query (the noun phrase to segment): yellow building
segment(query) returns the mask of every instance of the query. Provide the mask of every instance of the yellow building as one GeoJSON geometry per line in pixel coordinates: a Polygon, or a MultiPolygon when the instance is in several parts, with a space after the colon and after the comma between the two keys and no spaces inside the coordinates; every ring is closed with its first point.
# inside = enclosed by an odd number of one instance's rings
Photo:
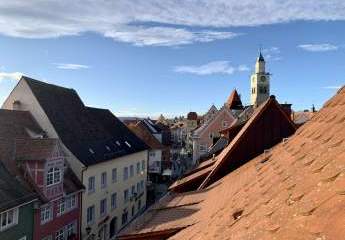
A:
{"type": "Polygon", "coordinates": [[[68,163],[84,185],[86,189],[82,197],[82,208],[81,225],[82,239],[114,239],[116,233],[146,207],[146,186],[148,153],[146,145],[107,109],[98,109],[85,106],[75,90],[41,82],[27,77],[22,78],[1,107],[5,109],[24,110],[29,111],[45,132],[47,137],[60,139],[68,163]]]}

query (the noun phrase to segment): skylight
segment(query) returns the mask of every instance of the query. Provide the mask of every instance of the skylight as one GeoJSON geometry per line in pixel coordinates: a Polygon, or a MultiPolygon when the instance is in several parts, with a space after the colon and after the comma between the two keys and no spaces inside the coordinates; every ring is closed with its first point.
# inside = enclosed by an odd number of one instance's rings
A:
{"type": "Polygon", "coordinates": [[[126,141],[125,140],[125,144],[130,148],[131,148],[131,144],[126,141]]]}
{"type": "Polygon", "coordinates": [[[107,145],[104,147],[109,151],[111,151],[110,147],[107,145]]]}
{"type": "Polygon", "coordinates": [[[95,153],[93,149],[91,148],[89,148],[89,152],[92,154],[94,154],[95,153]]]}
{"type": "Polygon", "coordinates": [[[121,145],[119,141],[114,142],[119,146],[121,145]]]}

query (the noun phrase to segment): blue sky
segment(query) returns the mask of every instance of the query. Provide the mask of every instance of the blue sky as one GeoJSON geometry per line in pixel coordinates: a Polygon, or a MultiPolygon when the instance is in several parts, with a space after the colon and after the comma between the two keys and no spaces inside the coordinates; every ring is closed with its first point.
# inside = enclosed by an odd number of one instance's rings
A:
{"type": "Polygon", "coordinates": [[[249,103],[249,77],[253,69],[259,46],[262,45],[268,69],[272,73],[271,92],[282,102],[292,103],[295,110],[310,108],[313,103],[319,108],[344,83],[345,69],[345,3],[336,0],[324,2],[304,0],[298,1],[255,1],[191,0],[182,2],[174,0],[118,1],[50,1],[43,3],[39,1],[0,1],[0,100],[4,99],[15,85],[19,76],[23,74],[41,80],[76,89],[86,104],[111,109],[117,116],[150,116],[155,117],[162,113],[171,116],[184,114],[189,111],[206,112],[212,103],[220,107],[235,87],[241,95],[244,103],[249,103]]]}

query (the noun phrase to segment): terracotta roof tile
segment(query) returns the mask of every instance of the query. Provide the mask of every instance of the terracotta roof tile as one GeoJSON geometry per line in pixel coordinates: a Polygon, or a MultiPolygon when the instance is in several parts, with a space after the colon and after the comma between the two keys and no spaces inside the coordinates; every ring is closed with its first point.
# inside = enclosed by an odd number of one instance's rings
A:
{"type": "MultiPolygon", "coordinates": [[[[194,210],[201,209],[179,220],[173,219],[173,226],[181,226],[190,220],[191,225],[179,231],[168,239],[196,239],[200,240],[213,239],[251,239],[298,239],[302,240],[341,239],[345,232],[345,214],[343,210],[345,206],[345,141],[345,130],[339,121],[345,113],[345,90],[344,88],[326,104],[314,118],[299,129],[294,136],[270,149],[269,154],[262,154],[219,180],[208,187],[204,191],[203,201],[199,202],[194,210]]],[[[151,226],[151,232],[156,226],[151,226]]],[[[159,222],[157,226],[163,226],[159,222]]]]}

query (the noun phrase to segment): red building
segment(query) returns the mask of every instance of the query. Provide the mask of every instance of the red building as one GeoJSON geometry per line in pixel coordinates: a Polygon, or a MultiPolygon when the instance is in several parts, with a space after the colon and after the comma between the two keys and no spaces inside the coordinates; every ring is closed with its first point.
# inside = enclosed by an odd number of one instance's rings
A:
{"type": "Polygon", "coordinates": [[[32,117],[30,113],[22,111],[18,111],[0,110],[0,147],[1,159],[8,167],[13,174],[39,196],[39,201],[34,210],[34,240],[80,240],[81,193],[84,187],[69,167],[62,149],[60,142],[56,139],[44,138],[45,134],[32,117]],[[8,131],[5,129],[14,129],[14,131],[8,131]]]}

